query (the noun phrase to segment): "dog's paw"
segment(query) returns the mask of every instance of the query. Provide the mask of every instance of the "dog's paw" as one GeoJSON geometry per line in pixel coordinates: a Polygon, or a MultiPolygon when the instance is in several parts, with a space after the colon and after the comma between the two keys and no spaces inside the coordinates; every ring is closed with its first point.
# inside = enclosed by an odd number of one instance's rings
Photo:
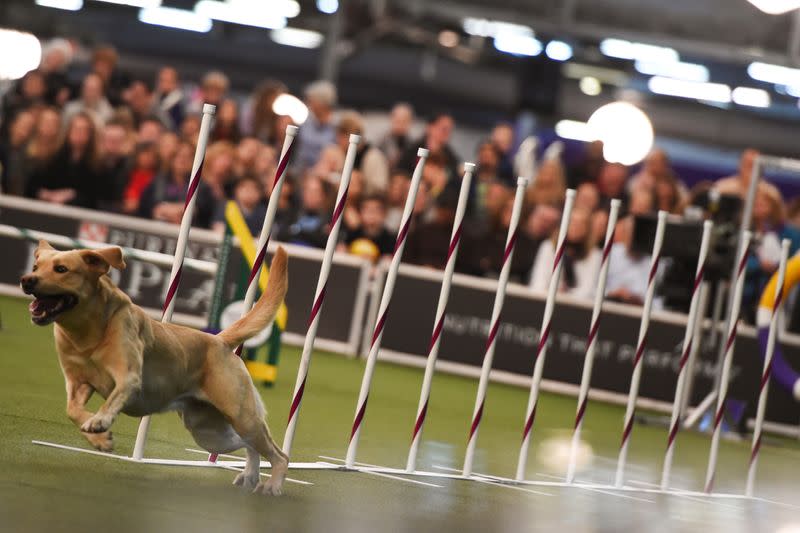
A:
{"type": "Polygon", "coordinates": [[[258,494],[262,494],[270,496],[280,496],[282,493],[282,482],[277,480],[273,477],[265,481],[259,482],[255,488],[253,492],[258,494]]]}
{"type": "Polygon", "coordinates": [[[100,433],[90,433],[84,432],[83,434],[93,447],[100,451],[109,453],[113,451],[114,445],[113,435],[111,431],[100,433]]]}
{"type": "Polygon", "coordinates": [[[260,477],[258,472],[253,474],[243,471],[237,475],[233,482],[233,485],[242,487],[249,490],[253,490],[257,485],[259,481],[260,477]]]}
{"type": "Polygon", "coordinates": [[[89,433],[102,433],[107,432],[113,421],[113,416],[101,414],[98,413],[89,418],[80,428],[82,432],[89,433]]]}

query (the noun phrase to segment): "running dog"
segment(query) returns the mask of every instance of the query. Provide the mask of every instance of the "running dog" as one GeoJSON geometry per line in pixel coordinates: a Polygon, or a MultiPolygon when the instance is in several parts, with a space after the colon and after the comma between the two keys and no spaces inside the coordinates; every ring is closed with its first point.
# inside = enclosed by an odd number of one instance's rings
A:
{"type": "Polygon", "coordinates": [[[44,326],[55,322],[54,333],[59,360],[66,383],[68,416],[96,449],[107,452],[113,449],[111,426],[120,412],[136,417],[176,410],[196,442],[211,453],[228,453],[245,447],[247,458],[245,468],[232,483],[269,495],[279,495],[288,467],[288,458],[273,440],[265,420],[266,411],[242,360],[231,351],[263,329],[276,315],[288,288],[287,253],[279,247],[273,260],[267,289],[250,312],[217,335],[153,320],[110,280],[109,268],[125,269],[122,249],[115,247],[93,250],[57,251],[45,241],[39,241],[32,272],[19,280],[23,291],[35,297],[29,308],[33,324],[44,326]],[[95,414],[87,410],[86,404],[95,391],[106,400],[95,414]],[[260,482],[260,455],[271,462],[272,478],[260,482]]]}

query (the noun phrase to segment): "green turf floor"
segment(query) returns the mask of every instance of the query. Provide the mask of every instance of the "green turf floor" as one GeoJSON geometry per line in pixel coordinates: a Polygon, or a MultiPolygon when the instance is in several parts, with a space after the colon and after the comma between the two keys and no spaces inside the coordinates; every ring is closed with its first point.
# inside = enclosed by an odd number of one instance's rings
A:
{"type": "MultiPolygon", "coordinates": [[[[645,493],[607,493],[576,488],[530,487],[523,489],[457,480],[426,479],[435,486],[424,486],[362,473],[291,471],[291,477],[314,485],[287,483],[282,498],[257,497],[229,485],[234,473],[220,469],[153,466],[36,446],[30,440],[37,439],[81,447],[88,446],[64,414],[64,385],[54,350],[51,329],[31,326],[24,301],[0,297],[0,532],[65,531],[157,532],[246,531],[562,531],[579,532],[644,531],[775,531],[793,523],[800,528],[800,445],[784,439],[763,447],[758,495],[790,505],[740,500],[709,500],[645,493]]],[[[321,456],[343,458],[364,362],[321,352],[315,354],[295,441],[293,461],[315,461],[321,456]]],[[[404,466],[422,371],[388,364],[378,364],[359,451],[359,461],[397,467],[404,466]]],[[[421,468],[461,466],[476,385],[476,380],[440,375],[434,379],[433,397],[420,455],[421,468]]],[[[492,384],[489,389],[474,470],[507,477],[513,475],[527,395],[524,389],[492,384]]],[[[623,414],[622,408],[593,402],[588,409],[584,437],[594,450],[594,462],[578,477],[604,483],[611,483],[623,414]]],[[[541,442],[568,435],[576,403],[573,398],[545,394],[541,399],[528,471],[529,479],[550,480],[563,474],[541,458],[541,442]]],[[[628,478],[631,483],[652,483],[658,481],[666,431],[657,426],[637,426],[633,435],[628,478]]],[[[699,490],[706,467],[708,438],[702,434],[681,433],[675,460],[674,483],[681,488],[699,490]]],[[[195,446],[174,413],[155,416],[146,452],[147,457],[197,458],[184,449],[195,446]]],[[[299,355],[297,348],[283,348],[278,386],[263,391],[273,432],[281,442],[299,355]]],[[[722,491],[742,492],[749,446],[748,442],[722,442],[717,488],[722,491]]],[[[131,453],[138,421],[122,416],[114,425],[117,453],[131,453]]]]}

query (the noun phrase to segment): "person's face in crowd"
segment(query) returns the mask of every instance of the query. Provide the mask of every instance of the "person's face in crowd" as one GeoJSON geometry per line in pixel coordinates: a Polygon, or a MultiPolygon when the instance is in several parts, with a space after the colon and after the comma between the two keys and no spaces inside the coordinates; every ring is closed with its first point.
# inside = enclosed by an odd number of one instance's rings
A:
{"type": "Polygon", "coordinates": [[[136,157],[135,166],[138,170],[153,171],[157,170],[158,164],[158,159],[156,150],[154,149],[147,149],[139,151],[136,157]]]}
{"type": "Polygon", "coordinates": [[[490,217],[495,217],[501,210],[508,200],[511,195],[509,189],[504,185],[498,182],[493,182],[488,187],[485,200],[485,208],[490,217]]]}
{"type": "Polygon", "coordinates": [[[402,206],[410,188],[410,180],[408,176],[402,173],[396,173],[390,179],[389,186],[387,192],[387,203],[391,206],[402,206]]]}
{"type": "Polygon", "coordinates": [[[225,99],[220,105],[217,112],[217,121],[226,124],[236,124],[238,117],[238,107],[235,101],[231,99],[225,99]]]}
{"type": "Polygon", "coordinates": [[[321,117],[327,115],[331,111],[330,107],[326,103],[319,99],[312,96],[306,97],[306,104],[310,112],[316,117],[321,117]]]}
{"type": "Polygon", "coordinates": [[[107,82],[111,79],[114,70],[116,66],[114,62],[109,60],[103,59],[99,59],[93,62],[92,71],[98,75],[107,82]]]}
{"type": "Polygon", "coordinates": [[[36,120],[34,114],[29,111],[21,111],[16,116],[10,128],[10,144],[14,147],[19,147],[29,140],[34,131],[36,120]]]}
{"type": "Polygon", "coordinates": [[[270,190],[272,186],[277,168],[277,152],[273,147],[264,145],[259,148],[254,163],[254,170],[255,176],[259,176],[266,181],[267,190],[270,190]]]}
{"type": "Polygon", "coordinates": [[[292,206],[292,200],[294,196],[295,186],[294,181],[287,179],[284,184],[280,192],[279,205],[279,210],[289,210],[292,206]]]}
{"type": "Polygon", "coordinates": [[[527,223],[527,231],[530,237],[534,239],[545,239],[556,229],[559,223],[561,214],[557,208],[549,205],[540,204],[535,208],[533,212],[529,217],[527,223]]]}
{"type": "Polygon", "coordinates": [[[575,201],[575,206],[590,211],[590,212],[595,210],[599,204],[599,191],[594,183],[586,182],[577,187],[575,201]]]}
{"type": "Polygon", "coordinates": [[[214,177],[224,183],[232,175],[233,161],[233,152],[221,151],[209,162],[207,174],[214,177]]]}
{"type": "MultiPolygon", "coordinates": [[[[423,213],[427,207],[429,202],[430,194],[429,187],[427,183],[421,182],[416,196],[414,206],[412,211],[414,215],[419,215],[423,213]]],[[[405,197],[404,197],[402,205],[405,205],[405,197]]],[[[410,190],[410,184],[409,187],[410,190]]]]}
{"type": "Polygon", "coordinates": [[[608,222],[608,212],[602,209],[593,212],[591,216],[591,233],[593,242],[598,243],[604,243],[608,222]]]}
{"type": "Polygon", "coordinates": [[[549,189],[557,187],[561,185],[560,163],[555,160],[545,160],[540,167],[536,177],[535,186],[540,189],[549,189]]]}
{"type": "Polygon", "coordinates": [[[677,200],[676,196],[677,192],[674,182],[668,178],[656,179],[655,186],[655,193],[657,198],[659,210],[671,211],[677,200]]]}
{"type": "Polygon", "coordinates": [[[369,200],[361,203],[360,212],[362,224],[362,228],[369,234],[377,233],[383,228],[385,221],[385,208],[383,204],[376,200],[369,200]]]}
{"type": "Polygon", "coordinates": [[[429,186],[432,191],[440,191],[446,186],[448,178],[446,170],[442,165],[429,162],[423,167],[423,179],[429,186]]]}
{"type": "Polygon", "coordinates": [[[193,165],[194,151],[190,144],[183,143],[178,146],[176,153],[173,158],[171,167],[173,180],[177,182],[184,182],[189,180],[193,165]]]}
{"type": "Polygon", "coordinates": [[[507,154],[512,150],[514,134],[512,127],[506,124],[500,124],[493,129],[491,137],[492,142],[503,154],[507,154]]]}
{"type": "Polygon", "coordinates": [[[390,117],[390,129],[392,134],[396,136],[404,136],[408,135],[412,125],[413,119],[413,114],[410,108],[404,105],[398,105],[393,108],[390,117]]]}
{"type": "Polygon", "coordinates": [[[763,188],[759,186],[753,207],[753,216],[754,222],[758,225],[770,223],[775,217],[775,209],[776,207],[768,192],[763,188]]]}
{"type": "Polygon", "coordinates": [[[497,168],[499,161],[497,152],[491,143],[483,143],[480,147],[478,153],[478,166],[484,169],[492,170],[497,168]]]}
{"type": "Polygon", "coordinates": [[[758,151],[751,149],[747,149],[741,155],[739,169],[739,177],[745,186],[749,185],[751,179],[754,163],[759,154],[758,151]]]}
{"type": "Polygon", "coordinates": [[[602,192],[608,197],[615,198],[620,197],[624,190],[628,175],[626,167],[617,163],[606,163],[603,167],[599,179],[599,185],[602,192]]]}
{"type": "Polygon", "coordinates": [[[261,189],[255,181],[251,179],[246,179],[238,183],[235,189],[234,194],[237,203],[244,207],[246,209],[251,210],[257,206],[262,199],[261,189]]]}
{"type": "Polygon", "coordinates": [[[244,172],[253,167],[259,151],[263,145],[257,140],[251,137],[249,137],[240,141],[237,147],[236,154],[236,165],[240,168],[240,172],[244,172]]]}
{"type": "Polygon", "coordinates": [[[344,164],[344,154],[338,146],[332,145],[324,148],[320,154],[319,160],[315,165],[314,172],[318,175],[322,176],[326,178],[331,174],[341,172],[344,164]]]}
{"type": "Polygon", "coordinates": [[[588,211],[581,209],[574,209],[570,218],[569,227],[567,231],[566,241],[571,244],[575,245],[582,244],[586,241],[590,234],[590,214],[588,211]]]}
{"type": "Polygon", "coordinates": [[[313,212],[320,211],[325,207],[325,194],[322,182],[319,178],[307,177],[303,185],[303,191],[302,196],[303,206],[305,210],[313,212]]]}
{"type": "Polygon", "coordinates": [[[180,127],[181,137],[185,140],[192,142],[196,141],[199,135],[200,125],[200,118],[196,116],[189,116],[185,118],[180,127]]]}
{"type": "Polygon", "coordinates": [[[513,196],[509,196],[504,203],[500,215],[500,221],[502,228],[506,229],[510,227],[511,217],[513,212],[514,200],[513,196]]]}
{"type": "Polygon", "coordinates": [[[160,161],[167,162],[172,160],[177,150],[179,142],[179,138],[175,133],[167,131],[161,134],[158,141],[158,154],[160,161]]]}
{"type": "Polygon", "coordinates": [[[55,111],[51,109],[45,109],[40,113],[38,123],[37,122],[36,134],[39,138],[46,139],[53,139],[59,136],[61,121],[59,114],[55,111]]]}
{"type": "Polygon", "coordinates": [[[443,115],[427,126],[427,137],[428,147],[432,150],[438,150],[447,144],[450,139],[454,125],[453,119],[447,115],[443,115]]]}
{"type": "Polygon", "coordinates": [[[88,147],[93,131],[93,126],[90,121],[90,120],[83,116],[78,115],[74,117],[70,123],[67,135],[67,142],[73,151],[83,151],[88,147]]]}
{"type": "Polygon", "coordinates": [[[203,97],[203,101],[210,104],[217,105],[220,103],[225,95],[226,89],[221,83],[215,82],[211,82],[203,85],[202,89],[203,97]]]}
{"type": "Polygon", "coordinates": [[[122,126],[115,124],[110,124],[103,127],[101,138],[101,150],[104,155],[108,156],[121,157],[125,155],[127,151],[127,135],[126,131],[122,126]]]}
{"type": "Polygon", "coordinates": [[[95,104],[101,100],[103,96],[103,83],[101,78],[95,74],[88,74],[83,82],[81,95],[84,102],[90,105],[95,104]]]}
{"type": "Polygon", "coordinates": [[[364,177],[363,173],[359,170],[353,170],[350,181],[348,189],[348,200],[352,201],[356,201],[360,199],[364,191],[364,177]]]}
{"type": "Polygon", "coordinates": [[[653,201],[653,196],[648,190],[641,188],[637,188],[631,193],[628,211],[633,215],[645,215],[652,212],[654,208],[653,201]]]}
{"type": "Polygon", "coordinates": [[[21,89],[22,94],[26,99],[35,100],[42,98],[45,94],[47,89],[44,77],[39,71],[30,71],[23,79],[21,89]]]}
{"type": "Polygon", "coordinates": [[[41,65],[41,69],[45,72],[60,72],[66,67],[67,61],[67,56],[61,48],[57,47],[52,47],[43,57],[41,65]]]}
{"type": "Polygon", "coordinates": [[[157,85],[157,91],[162,94],[167,94],[177,89],[178,87],[178,75],[176,70],[171,67],[164,67],[158,72],[157,85]]]}
{"type": "Polygon", "coordinates": [[[644,164],[644,169],[646,173],[655,178],[658,177],[668,175],[670,171],[669,159],[668,158],[666,152],[660,149],[655,149],[646,157],[644,164]]]}
{"type": "Polygon", "coordinates": [[[141,142],[157,143],[162,135],[164,128],[158,121],[152,120],[146,120],[141,123],[138,133],[138,141],[141,142]]]}

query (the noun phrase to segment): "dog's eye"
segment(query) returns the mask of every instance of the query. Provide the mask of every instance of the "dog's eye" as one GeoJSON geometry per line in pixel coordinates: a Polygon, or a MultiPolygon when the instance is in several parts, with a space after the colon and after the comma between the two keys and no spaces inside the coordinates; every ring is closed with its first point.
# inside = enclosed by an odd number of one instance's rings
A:
{"type": "Polygon", "coordinates": [[[68,268],[66,266],[62,265],[58,265],[54,267],[54,271],[61,274],[68,272],[68,268]]]}
{"type": "Polygon", "coordinates": [[[37,271],[38,267],[35,263],[32,268],[33,273],[34,272],[37,271]]]}

